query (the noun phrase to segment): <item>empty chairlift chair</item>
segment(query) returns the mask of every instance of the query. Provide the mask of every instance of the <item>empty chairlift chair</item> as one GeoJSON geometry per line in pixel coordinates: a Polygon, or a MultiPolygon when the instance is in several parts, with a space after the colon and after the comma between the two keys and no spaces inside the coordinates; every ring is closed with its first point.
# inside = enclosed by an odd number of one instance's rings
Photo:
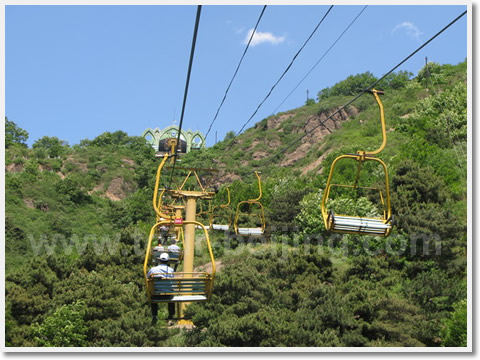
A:
{"type": "Polygon", "coordinates": [[[259,190],[259,196],[255,199],[251,199],[244,201],[239,202],[237,206],[235,215],[234,224],[235,234],[243,236],[261,236],[265,233],[266,221],[265,222],[264,208],[260,201],[262,197],[261,178],[260,180],[259,172],[255,171],[255,174],[257,178],[259,190]],[[240,221],[242,216],[247,216],[250,218],[255,218],[256,220],[257,227],[253,227],[241,226],[240,221]],[[247,205],[249,211],[247,212],[242,211],[242,206],[247,205]],[[255,207],[258,207],[258,212],[254,214],[251,210],[255,207]]]}
{"type": "Polygon", "coordinates": [[[228,187],[226,187],[227,195],[228,200],[226,204],[219,205],[213,207],[210,217],[210,230],[215,230],[226,231],[230,230],[231,225],[232,221],[232,216],[230,207],[229,207],[231,199],[230,196],[230,191],[228,187]]]}
{"type": "Polygon", "coordinates": [[[392,229],[393,218],[391,213],[389,187],[389,180],[387,166],[382,160],[374,157],[382,151],[386,144],[386,133],[383,106],[378,95],[383,94],[383,91],[371,90],[379,107],[382,130],[383,141],[380,147],[374,151],[359,151],[355,154],[348,154],[337,157],[333,162],[331,166],[325,190],[322,198],[321,209],[325,226],[327,230],[338,233],[344,233],[364,235],[388,236],[392,229]],[[378,192],[380,201],[382,208],[382,215],[378,217],[366,217],[344,214],[337,214],[333,210],[328,208],[328,202],[331,190],[333,187],[348,188],[359,190],[366,190],[378,192]],[[363,186],[358,186],[358,182],[363,165],[367,162],[375,162],[380,165],[384,173],[385,185],[385,193],[379,188],[363,186]],[[347,161],[351,162],[355,160],[357,167],[356,177],[352,185],[336,184],[332,184],[332,177],[335,172],[335,168],[338,163],[347,161]]]}

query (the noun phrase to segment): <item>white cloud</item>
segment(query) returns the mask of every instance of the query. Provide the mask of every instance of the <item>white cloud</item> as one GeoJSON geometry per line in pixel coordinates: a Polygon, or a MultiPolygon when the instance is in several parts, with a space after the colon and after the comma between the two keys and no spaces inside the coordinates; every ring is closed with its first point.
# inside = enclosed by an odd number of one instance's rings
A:
{"type": "MultiPolygon", "coordinates": [[[[262,32],[256,31],[254,35],[250,44],[252,47],[260,44],[265,42],[273,44],[277,44],[281,43],[285,40],[285,36],[276,36],[272,33],[268,32],[262,32]]],[[[253,29],[250,29],[247,34],[243,42],[244,44],[248,44],[248,42],[253,32],[253,29]]]]}
{"type": "Polygon", "coordinates": [[[418,41],[420,40],[421,35],[423,35],[423,34],[415,24],[406,21],[395,26],[393,30],[392,29],[392,34],[396,31],[400,29],[404,29],[407,35],[412,38],[418,41]]]}

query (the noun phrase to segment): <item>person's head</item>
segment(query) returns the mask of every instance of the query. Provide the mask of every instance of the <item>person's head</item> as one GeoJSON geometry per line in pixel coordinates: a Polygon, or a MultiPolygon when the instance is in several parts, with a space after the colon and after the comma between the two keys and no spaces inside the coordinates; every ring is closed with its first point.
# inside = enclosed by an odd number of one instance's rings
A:
{"type": "Polygon", "coordinates": [[[170,245],[176,245],[177,241],[174,239],[173,238],[170,242],[170,245]]]}
{"type": "Polygon", "coordinates": [[[169,260],[169,255],[166,253],[162,253],[159,258],[160,262],[163,263],[167,263],[169,260]]]}

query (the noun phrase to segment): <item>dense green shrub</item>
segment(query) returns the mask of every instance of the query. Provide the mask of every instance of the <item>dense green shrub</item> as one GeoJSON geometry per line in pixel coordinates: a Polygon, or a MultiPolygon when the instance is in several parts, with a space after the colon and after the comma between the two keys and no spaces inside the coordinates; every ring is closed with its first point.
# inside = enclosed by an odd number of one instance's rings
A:
{"type": "Polygon", "coordinates": [[[467,300],[465,299],[454,305],[454,312],[450,316],[445,322],[445,327],[442,332],[443,336],[443,346],[462,347],[467,347],[467,300]]]}
{"type": "Polygon", "coordinates": [[[57,309],[40,324],[37,323],[32,326],[32,334],[37,346],[56,347],[72,347],[87,346],[86,335],[87,329],[84,323],[83,318],[85,311],[84,303],[79,302],[69,305],[63,305],[57,309]]]}
{"type": "Polygon", "coordinates": [[[410,134],[420,134],[424,133],[425,139],[431,143],[436,144],[443,148],[449,147],[459,142],[465,142],[467,138],[467,84],[462,82],[457,84],[452,88],[429,97],[419,102],[413,114],[400,128],[400,130],[406,131],[410,134]]]}

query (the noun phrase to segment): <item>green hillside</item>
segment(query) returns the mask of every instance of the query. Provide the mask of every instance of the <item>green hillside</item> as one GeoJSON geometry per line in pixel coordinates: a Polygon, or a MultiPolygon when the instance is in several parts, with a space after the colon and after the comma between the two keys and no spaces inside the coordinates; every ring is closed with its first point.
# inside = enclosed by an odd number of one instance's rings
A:
{"type": "MultiPolygon", "coordinates": [[[[328,241],[320,211],[321,196],[332,160],[338,155],[377,148],[381,142],[378,108],[372,96],[367,94],[330,119],[325,120],[360,91],[376,80],[371,73],[353,75],[328,89],[320,90],[317,99],[310,99],[305,106],[263,119],[232,141],[233,133],[212,147],[184,155],[180,165],[219,169],[210,182],[221,187],[230,185],[233,205],[258,195],[253,170],[262,171],[263,196],[270,236],[267,242],[243,244],[237,240],[227,242],[222,234],[212,234],[218,270],[211,302],[191,305],[187,310],[196,327],[188,331],[152,324],[145,292],[142,271],[147,234],[155,219],[151,204],[157,161],[153,150],[139,137],[131,137],[121,131],[103,134],[72,146],[54,137],[45,137],[26,147],[27,130],[6,119],[6,202],[5,206],[6,292],[6,346],[466,346],[467,158],[467,61],[454,66],[430,63],[415,76],[401,72],[390,76],[377,86],[382,89],[388,136],[387,146],[379,157],[388,164],[395,228],[389,239],[348,235],[328,241]],[[276,158],[276,154],[304,134],[303,139],[276,158]]],[[[342,210],[374,211],[375,203],[369,195],[353,198],[339,192],[332,204],[342,210]]],[[[360,182],[382,186],[382,172],[367,168],[360,182]]],[[[334,180],[339,183],[352,183],[353,171],[341,166],[334,180]]],[[[199,251],[195,266],[205,265],[209,261],[204,251],[199,251]]],[[[222,189],[214,202],[226,201],[222,189]]],[[[166,318],[166,306],[159,317],[166,318]]]]}

